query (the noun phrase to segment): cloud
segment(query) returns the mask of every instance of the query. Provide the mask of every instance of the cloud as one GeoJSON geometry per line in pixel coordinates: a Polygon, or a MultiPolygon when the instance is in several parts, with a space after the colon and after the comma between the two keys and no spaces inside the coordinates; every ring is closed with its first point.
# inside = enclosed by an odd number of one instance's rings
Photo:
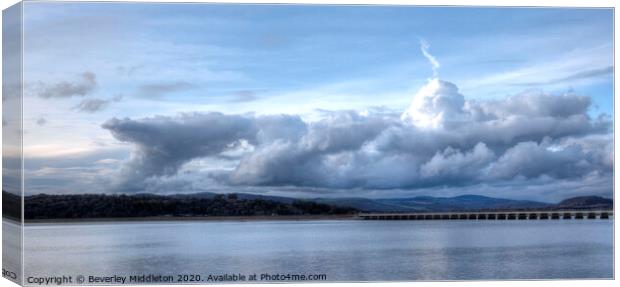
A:
{"type": "Polygon", "coordinates": [[[87,113],[94,113],[105,109],[113,102],[117,102],[122,100],[122,95],[118,95],[110,99],[86,99],[82,100],[79,104],[72,108],[87,113]]]}
{"type": "Polygon", "coordinates": [[[110,101],[99,99],[85,99],[73,108],[83,112],[93,113],[104,109],[108,106],[109,102],[110,101]]]}
{"type": "Polygon", "coordinates": [[[36,120],[36,124],[40,126],[43,126],[47,124],[47,120],[45,118],[41,117],[36,120]]]}
{"type": "Polygon", "coordinates": [[[3,83],[2,90],[3,88],[2,97],[2,101],[6,101],[11,100],[20,99],[20,98],[22,94],[22,89],[23,87],[21,83],[3,83]]]}
{"type": "Polygon", "coordinates": [[[137,121],[129,119],[113,119],[105,123],[102,127],[111,131],[114,137],[123,142],[133,143],[136,147],[130,159],[121,172],[120,185],[128,189],[140,189],[144,180],[150,177],[174,175],[182,165],[196,158],[212,155],[216,155],[238,144],[240,139],[251,138],[256,134],[251,120],[241,116],[229,116],[217,113],[207,114],[186,114],[174,119],[166,117],[154,117],[137,121]]]}
{"type": "Polygon", "coordinates": [[[553,79],[547,81],[537,82],[531,82],[514,84],[517,86],[526,86],[545,85],[565,83],[570,82],[574,82],[588,79],[601,77],[606,76],[613,75],[614,69],[613,65],[608,67],[586,70],[574,73],[564,77],[553,79]]]}
{"type": "Polygon", "coordinates": [[[119,160],[115,159],[109,159],[108,158],[104,159],[98,160],[94,163],[106,165],[112,164],[116,164],[120,162],[119,160]]]}
{"type": "Polygon", "coordinates": [[[434,78],[415,94],[409,108],[402,114],[401,119],[409,121],[416,126],[434,128],[441,127],[447,124],[453,123],[463,116],[465,99],[463,95],[460,94],[456,85],[434,78]]]}
{"type": "Polygon", "coordinates": [[[316,121],[304,121],[299,116],[285,115],[256,116],[252,115],[229,115],[218,113],[196,113],[140,119],[113,119],[102,125],[119,140],[133,145],[132,157],[123,166],[116,189],[140,191],[162,182],[186,176],[180,172],[187,163],[193,162],[192,170],[203,168],[195,178],[209,178],[216,184],[231,187],[294,187],[302,189],[377,190],[391,190],[470,186],[529,181],[534,183],[547,180],[574,181],[594,176],[609,177],[613,170],[613,151],[610,119],[606,117],[589,118],[590,98],[573,94],[553,95],[536,92],[523,93],[499,100],[483,101],[467,100],[453,83],[433,78],[414,95],[411,106],[401,115],[372,111],[323,111],[316,121]]]}
{"type": "Polygon", "coordinates": [[[613,75],[614,70],[614,66],[609,66],[604,68],[587,70],[579,72],[576,73],[563,78],[555,79],[557,80],[552,81],[552,83],[559,83],[563,82],[572,81],[597,77],[611,75],[613,75]]]}
{"type": "MultiPolygon", "coordinates": [[[[432,178],[444,180],[448,179],[452,182],[462,180],[466,180],[477,179],[480,174],[480,170],[489,166],[496,158],[494,152],[487,147],[484,143],[480,142],[474,146],[473,150],[466,152],[462,152],[451,147],[447,147],[444,151],[439,151],[428,161],[420,166],[420,176],[423,178],[432,178]]],[[[441,184],[440,181],[435,184],[441,184]]]]}
{"type": "Polygon", "coordinates": [[[138,71],[144,68],[146,66],[142,65],[138,65],[124,66],[122,65],[115,68],[118,74],[125,76],[131,77],[138,71]]]}
{"type": "Polygon", "coordinates": [[[420,39],[420,48],[424,56],[429,62],[431,64],[433,73],[433,77],[437,77],[438,75],[438,69],[440,68],[440,64],[436,58],[432,55],[431,55],[429,51],[430,46],[424,39],[420,39]]]}
{"type": "Polygon", "coordinates": [[[541,92],[531,90],[526,92],[508,97],[505,99],[497,101],[489,101],[479,105],[485,114],[492,114],[496,117],[508,117],[512,115],[516,115],[538,117],[545,117],[564,118],[581,115],[585,115],[591,105],[591,99],[588,97],[583,97],[570,93],[555,95],[545,94],[541,92]]]}
{"type": "Polygon", "coordinates": [[[138,87],[138,95],[145,98],[154,99],[160,99],[168,94],[186,90],[192,89],[196,87],[195,85],[190,83],[181,81],[177,81],[177,82],[145,84],[138,87]]]}
{"type": "Polygon", "coordinates": [[[510,148],[494,163],[489,175],[491,178],[510,179],[517,177],[532,178],[536,178],[542,175],[548,176],[554,178],[575,178],[583,176],[596,171],[611,171],[604,163],[596,159],[596,151],[585,152],[578,144],[558,145],[554,145],[548,140],[544,140],[540,143],[534,142],[521,142],[510,148]]]}
{"type": "Polygon", "coordinates": [[[75,96],[83,97],[91,93],[97,86],[96,75],[91,72],[85,72],[80,75],[79,79],[78,79],[73,82],[64,81],[49,85],[43,84],[39,93],[39,97],[48,99],[51,98],[67,98],[75,96]]]}
{"type": "Polygon", "coordinates": [[[239,103],[255,101],[257,99],[256,92],[248,90],[242,90],[234,93],[234,98],[229,101],[229,102],[234,103],[239,103]]]}

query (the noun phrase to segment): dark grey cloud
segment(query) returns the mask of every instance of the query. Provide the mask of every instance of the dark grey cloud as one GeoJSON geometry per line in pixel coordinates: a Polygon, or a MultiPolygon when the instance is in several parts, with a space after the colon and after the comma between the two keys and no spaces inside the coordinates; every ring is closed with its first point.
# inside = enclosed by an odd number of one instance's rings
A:
{"type": "Polygon", "coordinates": [[[225,186],[244,187],[276,187],[321,188],[347,190],[388,190],[460,187],[514,182],[565,181],[610,177],[613,170],[613,150],[610,118],[603,117],[593,119],[587,114],[591,103],[588,97],[569,94],[557,95],[529,92],[497,101],[466,101],[454,84],[434,79],[415,95],[411,105],[402,115],[372,110],[364,113],[353,111],[322,111],[320,119],[308,122],[297,116],[280,115],[274,116],[228,115],[217,113],[198,113],[140,119],[113,119],[103,125],[119,140],[132,144],[134,149],[119,178],[118,189],[141,190],[160,179],[170,179],[178,176],[184,165],[198,158],[212,163],[225,158],[230,167],[224,168],[215,164],[215,170],[200,175],[225,186]]]}
{"type": "Polygon", "coordinates": [[[106,109],[111,103],[121,101],[123,96],[118,95],[110,99],[95,99],[97,98],[90,99],[86,99],[82,100],[79,104],[74,107],[74,109],[84,112],[89,113],[93,113],[101,111],[106,109]]]}
{"type": "Polygon", "coordinates": [[[74,107],[74,109],[85,112],[89,113],[93,113],[104,109],[109,105],[109,101],[108,100],[96,99],[84,99],[86,100],[82,100],[79,104],[74,107]]]}
{"type": "Polygon", "coordinates": [[[485,143],[479,142],[469,151],[465,152],[449,147],[442,151],[438,151],[432,158],[420,166],[420,177],[423,178],[435,179],[434,184],[441,184],[441,182],[449,182],[468,181],[476,178],[481,174],[480,170],[485,168],[491,164],[497,158],[494,152],[487,147],[485,143]]]}
{"type": "Polygon", "coordinates": [[[72,82],[66,81],[59,82],[54,84],[42,84],[40,91],[38,95],[42,98],[66,98],[76,96],[82,97],[87,95],[94,91],[97,86],[96,75],[91,72],[83,72],[79,78],[72,82]]]}
{"type": "MultiPolygon", "coordinates": [[[[579,144],[570,144],[560,149],[552,143],[543,140],[541,143],[531,142],[521,142],[510,148],[495,162],[493,167],[488,176],[492,178],[507,179],[511,179],[516,177],[535,178],[544,175],[554,178],[576,178],[584,176],[595,171],[604,171],[611,172],[611,166],[607,166],[600,156],[600,151],[593,150],[587,151],[579,144]]],[[[604,145],[599,147],[604,151],[608,151],[604,145]]]]}
{"type": "Polygon", "coordinates": [[[218,154],[227,149],[232,147],[242,139],[252,139],[256,133],[251,120],[241,116],[229,116],[217,113],[207,114],[186,114],[177,118],[161,117],[154,117],[141,120],[121,119],[112,119],[104,124],[103,128],[110,130],[114,137],[121,141],[133,143],[136,147],[127,165],[123,168],[120,185],[130,190],[141,189],[145,179],[158,176],[168,176],[176,174],[181,165],[195,158],[218,154]]]}
{"type": "Polygon", "coordinates": [[[498,100],[486,102],[479,105],[483,112],[490,116],[497,118],[505,118],[514,115],[522,116],[564,118],[586,114],[591,104],[590,98],[571,94],[551,95],[536,91],[528,91],[528,92],[509,97],[503,100],[498,100]]]}

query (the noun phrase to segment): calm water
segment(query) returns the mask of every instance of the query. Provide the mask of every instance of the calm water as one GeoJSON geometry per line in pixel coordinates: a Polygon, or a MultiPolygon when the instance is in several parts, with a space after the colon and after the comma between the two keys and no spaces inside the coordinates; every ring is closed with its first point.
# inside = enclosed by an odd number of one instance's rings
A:
{"type": "Polygon", "coordinates": [[[183,274],[254,273],[271,273],[326,274],[329,281],[428,280],[491,279],[609,278],[613,276],[613,221],[600,220],[540,221],[328,221],[185,222],[54,224],[29,225],[25,231],[25,256],[26,276],[67,275],[77,274],[105,276],[115,275],[156,274],[167,275],[183,274]]]}

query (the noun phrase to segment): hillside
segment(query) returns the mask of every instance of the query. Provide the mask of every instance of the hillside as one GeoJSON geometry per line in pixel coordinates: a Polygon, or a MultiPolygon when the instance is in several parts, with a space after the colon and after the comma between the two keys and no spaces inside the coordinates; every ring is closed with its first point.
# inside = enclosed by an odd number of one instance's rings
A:
{"type": "Polygon", "coordinates": [[[564,209],[613,209],[613,201],[614,200],[595,196],[583,196],[579,197],[576,197],[564,200],[557,204],[555,208],[564,209]]]}
{"type": "Polygon", "coordinates": [[[2,216],[5,217],[18,220],[21,219],[21,197],[12,193],[7,192],[3,190],[2,195],[2,216]]]}
{"type": "Polygon", "coordinates": [[[346,206],[361,210],[368,212],[421,212],[444,211],[460,211],[471,210],[494,209],[517,209],[544,208],[550,206],[550,204],[533,201],[517,200],[487,197],[476,195],[463,195],[454,197],[441,197],[421,196],[409,198],[369,199],[354,199],[350,198],[344,199],[314,199],[319,202],[341,206],[346,206]]]}
{"type": "Polygon", "coordinates": [[[248,216],[293,215],[332,215],[352,214],[358,211],[348,207],[340,207],[308,201],[296,200],[288,204],[264,199],[241,199],[236,194],[218,195],[211,198],[180,197],[172,196],[163,196],[147,194],[129,195],[48,195],[43,194],[25,197],[25,219],[66,219],[111,218],[152,217],[169,216],[173,217],[216,216],[248,216]]]}

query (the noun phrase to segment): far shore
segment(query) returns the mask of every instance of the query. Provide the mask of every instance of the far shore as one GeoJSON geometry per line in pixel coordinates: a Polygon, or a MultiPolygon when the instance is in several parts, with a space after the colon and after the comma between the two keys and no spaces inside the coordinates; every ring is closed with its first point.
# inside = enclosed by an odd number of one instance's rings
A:
{"type": "MultiPolygon", "coordinates": [[[[166,216],[144,217],[101,218],[72,218],[50,219],[29,219],[25,220],[25,224],[62,223],[67,223],[116,222],[141,222],[182,221],[295,221],[318,220],[351,220],[358,219],[357,214],[347,214],[345,215],[277,215],[271,216],[267,215],[261,216],[166,216]]],[[[5,217],[3,219],[19,224],[19,220],[5,217]]]]}

